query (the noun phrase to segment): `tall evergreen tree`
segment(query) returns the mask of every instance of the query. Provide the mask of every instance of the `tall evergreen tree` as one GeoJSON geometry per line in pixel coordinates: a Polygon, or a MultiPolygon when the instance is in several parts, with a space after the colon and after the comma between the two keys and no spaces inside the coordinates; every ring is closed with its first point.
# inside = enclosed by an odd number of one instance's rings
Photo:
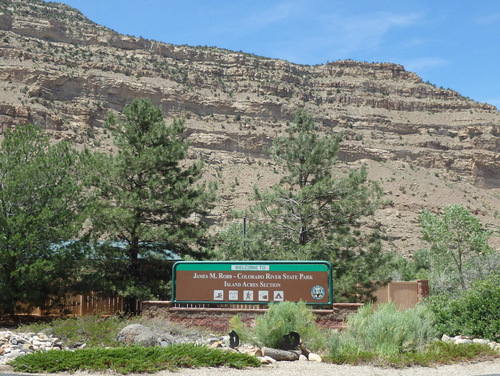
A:
{"type": "MultiPolygon", "coordinates": [[[[308,259],[327,260],[332,263],[334,272],[334,289],[337,300],[361,298],[370,293],[373,279],[381,278],[383,269],[388,266],[388,257],[381,252],[381,245],[376,231],[368,233],[360,230],[364,218],[373,214],[380,203],[381,191],[377,184],[367,180],[367,172],[365,167],[358,170],[351,169],[346,176],[335,176],[333,169],[336,162],[342,134],[320,135],[311,115],[298,111],[294,121],[287,130],[287,136],[278,138],[274,141],[271,151],[272,157],[285,170],[281,182],[268,191],[261,192],[255,188],[255,204],[247,214],[252,227],[252,237],[247,240],[248,246],[257,253],[253,257],[269,259],[275,258],[304,260],[308,259]],[[257,248],[251,241],[258,243],[257,248]]],[[[221,245],[221,250],[231,258],[230,244],[221,245]]]]}
{"type": "Polygon", "coordinates": [[[81,185],[78,179],[79,156],[66,141],[51,145],[48,138],[40,127],[27,124],[5,132],[0,151],[0,313],[13,314],[18,302],[26,307],[43,306],[51,299],[55,302],[71,289],[71,283],[81,258],[80,249],[71,245],[77,244],[69,241],[77,238],[82,227],[84,216],[81,185]]]}
{"type": "Polygon", "coordinates": [[[202,247],[207,226],[203,219],[215,197],[213,186],[198,184],[202,171],[202,162],[187,163],[188,142],[183,135],[185,128],[182,120],[174,120],[170,126],[166,125],[160,108],[154,107],[149,100],[139,99],[124,108],[124,120],[111,115],[104,126],[113,134],[118,153],[110,155],[101,155],[98,174],[95,183],[101,201],[93,219],[94,227],[101,238],[121,240],[127,245],[123,248],[106,246],[100,248],[95,258],[102,261],[101,281],[106,281],[108,289],[132,300],[166,296],[169,292],[164,283],[168,275],[157,275],[166,271],[157,270],[158,260],[170,256],[168,250],[182,256],[189,255],[198,258],[204,256],[202,247]]]}

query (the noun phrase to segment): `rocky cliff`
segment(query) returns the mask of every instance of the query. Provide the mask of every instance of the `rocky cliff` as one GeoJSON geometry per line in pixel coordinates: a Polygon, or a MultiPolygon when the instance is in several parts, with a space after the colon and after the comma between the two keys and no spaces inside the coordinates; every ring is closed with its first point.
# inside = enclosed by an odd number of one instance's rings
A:
{"type": "Polygon", "coordinates": [[[179,46],[122,35],[92,22],[76,10],[64,5],[40,1],[0,0],[0,131],[12,126],[30,122],[42,125],[53,139],[73,139],[76,144],[111,150],[111,140],[101,126],[109,111],[120,111],[136,97],[145,97],[163,108],[165,117],[185,117],[192,148],[192,158],[202,157],[206,162],[206,178],[218,181],[221,200],[214,213],[214,219],[219,225],[230,217],[231,208],[244,208],[254,184],[264,188],[277,181],[280,173],[265,151],[274,138],[282,133],[298,108],[312,113],[323,132],[345,132],[339,158],[338,173],[366,163],[372,179],[380,182],[392,204],[378,211],[376,225],[385,230],[385,248],[409,254],[423,246],[419,239],[418,214],[423,208],[435,210],[452,203],[464,203],[488,228],[497,229],[500,204],[500,115],[495,107],[466,98],[454,91],[423,82],[417,75],[396,64],[338,61],[316,66],[307,66],[214,48],[179,46]]]}

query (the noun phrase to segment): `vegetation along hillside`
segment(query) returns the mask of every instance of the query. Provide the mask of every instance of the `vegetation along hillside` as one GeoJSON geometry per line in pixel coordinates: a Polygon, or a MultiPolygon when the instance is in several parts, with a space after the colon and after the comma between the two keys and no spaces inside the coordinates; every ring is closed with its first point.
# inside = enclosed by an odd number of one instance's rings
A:
{"type": "MultiPolygon", "coordinates": [[[[418,215],[424,209],[437,213],[442,207],[455,203],[465,205],[489,229],[496,230],[500,220],[500,114],[495,107],[469,99],[450,89],[440,88],[422,81],[416,73],[406,71],[402,65],[337,60],[323,65],[308,66],[215,48],[180,46],[118,34],[87,19],[80,12],[65,5],[34,0],[0,0],[0,132],[18,124],[34,123],[42,126],[52,140],[71,139],[81,149],[84,145],[104,151],[113,150],[111,135],[102,127],[109,112],[119,112],[136,98],[147,98],[156,106],[161,106],[168,124],[173,117],[185,118],[186,133],[191,144],[190,159],[200,158],[205,162],[204,179],[217,182],[220,199],[209,218],[219,227],[231,222],[231,210],[246,208],[255,185],[264,189],[279,181],[282,173],[267,150],[275,138],[284,136],[298,109],[312,115],[319,132],[326,134],[343,132],[336,167],[340,172],[366,165],[369,179],[377,181],[384,191],[387,204],[376,212],[375,221],[366,225],[383,230],[383,248],[408,256],[422,247],[418,215]]],[[[492,236],[490,241],[498,249],[498,237],[492,236]]]]}

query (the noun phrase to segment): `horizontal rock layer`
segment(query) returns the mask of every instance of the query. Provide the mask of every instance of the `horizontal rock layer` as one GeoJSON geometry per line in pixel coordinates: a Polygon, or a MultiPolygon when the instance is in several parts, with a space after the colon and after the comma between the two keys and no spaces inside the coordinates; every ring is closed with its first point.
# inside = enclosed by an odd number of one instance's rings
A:
{"type": "Polygon", "coordinates": [[[371,178],[381,184],[392,204],[377,214],[376,223],[385,233],[385,248],[408,254],[425,245],[420,241],[417,215],[423,208],[435,211],[449,203],[463,203],[479,216],[489,229],[499,225],[497,209],[500,205],[499,151],[500,147],[500,114],[494,106],[476,102],[454,91],[423,82],[418,75],[397,64],[337,61],[315,66],[305,66],[217,48],[180,46],[121,35],[87,19],[78,11],[67,6],[51,2],[12,0],[0,2],[0,130],[30,122],[42,125],[54,140],[64,139],[73,140],[77,146],[87,145],[104,150],[113,150],[112,141],[101,127],[109,111],[120,111],[135,98],[144,96],[163,109],[165,117],[185,117],[192,148],[191,157],[206,160],[206,179],[219,181],[219,195],[224,199],[213,214],[214,221],[220,225],[229,218],[232,209],[245,207],[255,184],[264,189],[277,182],[281,173],[265,151],[274,138],[283,134],[299,108],[311,113],[324,133],[343,132],[344,138],[339,155],[338,174],[367,163],[371,178]]]}

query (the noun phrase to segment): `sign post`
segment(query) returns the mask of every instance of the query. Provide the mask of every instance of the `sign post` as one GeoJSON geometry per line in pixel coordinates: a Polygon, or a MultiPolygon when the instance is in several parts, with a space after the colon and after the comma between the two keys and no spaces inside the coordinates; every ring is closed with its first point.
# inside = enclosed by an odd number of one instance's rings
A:
{"type": "Polygon", "coordinates": [[[331,264],[325,261],[302,261],[298,262],[286,261],[246,261],[224,262],[200,262],[182,261],[174,264],[173,271],[173,301],[179,303],[217,303],[240,304],[267,304],[272,302],[289,301],[303,301],[308,304],[324,305],[333,303],[331,264]]]}

